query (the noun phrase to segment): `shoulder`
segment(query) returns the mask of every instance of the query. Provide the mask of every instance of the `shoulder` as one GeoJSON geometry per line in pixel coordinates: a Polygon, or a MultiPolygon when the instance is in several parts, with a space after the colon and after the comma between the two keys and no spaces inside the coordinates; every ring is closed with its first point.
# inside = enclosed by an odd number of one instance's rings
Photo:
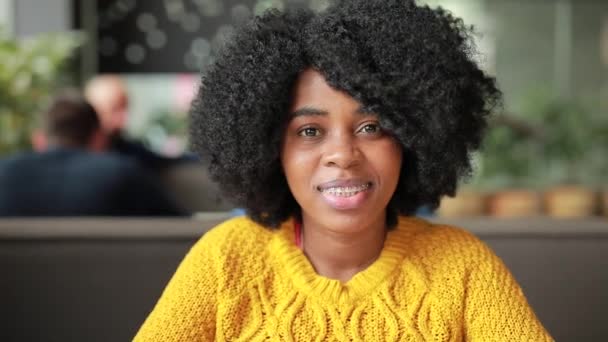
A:
{"type": "Polygon", "coordinates": [[[20,186],[24,182],[29,182],[28,178],[30,173],[38,170],[31,161],[33,156],[28,154],[20,154],[5,158],[0,161],[0,184],[6,196],[7,189],[15,189],[20,186]]]}
{"type": "Polygon", "coordinates": [[[136,159],[124,156],[114,153],[82,153],[78,158],[73,158],[71,162],[71,169],[78,170],[83,173],[92,175],[101,179],[113,180],[113,182],[130,184],[143,182],[146,178],[148,174],[144,167],[140,165],[136,159]]]}
{"type": "Polygon", "coordinates": [[[263,274],[267,267],[266,261],[269,256],[266,248],[274,235],[272,231],[258,224],[246,217],[237,217],[224,222],[205,233],[193,246],[179,268],[192,271],[198,269],[204,269],[213,274],[220,288],[232,289],[237,291],[245,287],[254,278],[263,274]]]}
{"type": "Polygon", "coordinates": [[[223,259],[229,256],[232,260],[240,259],[239,256],[249,256],[262,253],[266,246],[271,240],[274,232],[245,216],[241,216],[227,220],[205,233],[194,246],[191,252],[201,254],[205,251],[210,251],[223,259]]]}
{"type": "Polygon", "coordinates": [[[131,157],[148,167],[157,168],[163,168],[184,161],[194,161],[194,159],[188,158],[186,159],[178,157],[168,157],[149,149],[144,145],[142,143],[126,139],[121,136],[117,136],[112,142],[110,150],[119,155],[131,157]]]}
{"type": "Polygon", "coordinates": [[[139,166],[136,160],[133,158],[123,156],[116,153],[108,152],[110,153],[85,153],[87,154],[82,156],[90,162],[99,165],[105,166],[107,168],[121,169],[132,170],[139,170],[139,166]]]}
{"type": "Polygon", "coordinates": [[[28,164],[32,162],[36,162],[39,160],[43,160],[47,159],[52,155],[49,153],[25,152],[21,152],[16,154],[0,159],[0,166],[7,168],[12,167],[18,165],[28,164]]]}
{"type": "Polygon", "coordinates": [[[481,240],[472,233],[464,228],[438,222],[434,222],[424,219],[416,217],[400,217],[397,229],[404,231],[413,231],[417,241],[433,244],[438,243],[447,246],[456,246],[465,245],[480,246],[485,244],[481,240]]]}
{"type": "Polygon", "coordinates": [[[21,153],[1,159],[0,160],[0,169],[8,170],[13,168],[16,165],[22,164],[24,162],[30,160],[34,157],[34,155],[30,153],[21,153]]]}
{"type": "Polygon", "coordinates": [[[451,265],[456,264],[463,264],[465,265],[477,263],[481,261],[496,258],[493,252],[487,245],[471,232],[465,229],[441,223],[432,222],[418,218],[400,218],[398,229],[407,231],[408,230],[415,232],[410,241],[411,247],[419,258],[430,260],[436,265],[440,265],[444,263],[451,265]]]}
{"type": "Polygon", "coordinates": [[[243,240],[247,241],[258,240],[263,240],[270,239],[273,233],[271,230],[254,221],[246,216],[238,216],[225,221],[211,229],[205,234],[202,239],[217,242],[228,240],[234,242],[243,240]]]}
{"type": "Polygon", "coordinates": [[[46,153],[22,152],[5,158],[0,161],[0,175],[7,177],[13,176],[17,178],[21,178],[25,175],[31,176],[32,173],[39,173],[50,167],[49,162],[56,159],[55,154],[46,153]]]}

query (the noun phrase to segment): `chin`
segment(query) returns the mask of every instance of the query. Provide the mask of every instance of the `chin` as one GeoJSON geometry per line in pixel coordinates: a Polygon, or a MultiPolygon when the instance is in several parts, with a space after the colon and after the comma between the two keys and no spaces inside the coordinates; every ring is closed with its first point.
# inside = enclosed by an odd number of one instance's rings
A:
{"type": "Polygon", "coordinates": [[[319,223],[327,227],[332,231],[344,233],[355,233],[360,232],[370,225],[374,223],[374,217],[378,217],[368,211],[357,209],[356,210],[340,211],[330,210],[330,212],[324,211],[322,218],[319,223]]]}

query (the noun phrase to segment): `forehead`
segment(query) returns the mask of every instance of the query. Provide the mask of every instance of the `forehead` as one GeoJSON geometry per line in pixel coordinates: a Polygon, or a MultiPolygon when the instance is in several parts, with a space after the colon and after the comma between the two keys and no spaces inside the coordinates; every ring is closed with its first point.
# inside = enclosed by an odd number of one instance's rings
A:
{"type": "Polygon", "coordinates": [[[294,85],[293,90],[291,108],[292,113],[303,107],[311,107],[321,109],[330,112],[337,109],[360,112],[361,104],[355,99],[345,92],[331,87],[326,81],[323,75],[319,72],[313,69],[309,68],[300,73],[294,85]]]}

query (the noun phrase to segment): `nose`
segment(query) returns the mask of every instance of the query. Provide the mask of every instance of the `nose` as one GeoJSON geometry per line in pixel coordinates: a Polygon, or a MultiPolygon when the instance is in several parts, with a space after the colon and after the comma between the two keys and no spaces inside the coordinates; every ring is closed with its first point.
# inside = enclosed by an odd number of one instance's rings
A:
{"type": "Polygon", "coordinates": [[[353,167],[359,164],[361,160],[361,152],[354,138],[348,134],[339,134],[326,141],[326,147],[323,156],[323,165],[330,167],[336,167],[346,169],[353,167]]]}

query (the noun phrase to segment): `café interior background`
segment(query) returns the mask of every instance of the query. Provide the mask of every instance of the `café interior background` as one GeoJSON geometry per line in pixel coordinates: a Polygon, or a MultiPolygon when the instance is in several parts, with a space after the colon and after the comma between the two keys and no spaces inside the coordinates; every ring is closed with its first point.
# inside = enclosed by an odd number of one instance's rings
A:
{"type": "MultiPolygon", "coordinates": [[[[477,173],[463,187],[462,194],[480,193],[493,196],[505,191],[522,201],[530,191],[538,199],[556,188],[581,189],[594,199],[587,214],[596,215],[606,211],[608,159],[608,1],[594,0],[427,0],[418,2],[446,8],[475,28],[475,43],[480,54],[475,56],[487,72],[495,76],[504,95],[504,105],[494,118],[482,153],[475,156],[477,173]]],[[[128,134],[146,143],[150,148],[167,155],[176,155],[187,149],[187,111],[198,81],[200,71],[213,61],[216,52],[237,24],[269,8],[304,7],[321,10],[328,4],[325,0],[169,0],[148,1],[126,0],[104,1],[70,0],[0,0],[1,50],[6,48],[5,42],[28,41],[63,47],[70,57],[47,56],[42,52],[32,58],[30,72],[53,72],[55,66],[64,63],[52,76],[59,84],[79,86],[96,73],[119,73],[126,79],[130,97],[128,134]]],[[[18,137],[16,131],[27,128],[39,108],[31,104],[27,70],[14,75],[4,74],[0,88],[23,87],[22,98],[13,99],[15,103],[30,103],[26,114],[4,106],[0,111],[0,154],[5,155],[28,149],[28,142],[18,137]]],[[[500,207],[502,201],[491,205],[500,207]]]]}

